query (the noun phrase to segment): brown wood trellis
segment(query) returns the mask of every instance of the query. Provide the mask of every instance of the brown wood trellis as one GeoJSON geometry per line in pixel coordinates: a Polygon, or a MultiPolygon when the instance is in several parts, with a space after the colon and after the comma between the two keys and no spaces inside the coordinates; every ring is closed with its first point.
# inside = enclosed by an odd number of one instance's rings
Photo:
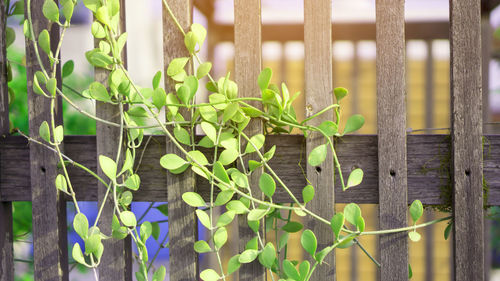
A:
{"type": "MultiPolygon", "coordinates": [[[[483,256],[483,174],[489,188],[486,205],[500,205],[500,136],[488,135],[482,143],[481,4],[479,0],[450,0],[450,24],[439,25],[433,33],[413,23],[407,23],[405,33],[404,0],[376,0],[376,25],[358,25],[359,38],[377,39],[378,136],[347,136],[337,142],[338,155],[346,173],[354,167],[362,167],[366,174],[362,186],[343,192],[337,186],[333,191],[333,161],[327,161],[319,167],[307,167],[307,175],[321,195],[310,204],[310,208],[326,217],[332,215],[334,202],[379,203],[381,229],[407,225],[407,204],[417,198],[425,204],[444,204],[440,185],[449,178],[434,169],[440,166],[441,157],[451,157],[450,171],[452,184],[454,227],[454,280],[483,280],[484,263],[483,256]],[[443,135],[406,135],[405,74],[405,38],[434,39],[449,36],[451,49],[451,72],[452,130],[451,137],[443,135]]],[[[61,196],[53,186],[57,160],[53,153],[20,137],[9,136],[8,105],[7,99],[5,34],[1,34],[0,42],[0,133],[4,136],[0,142],[0,280],[14,280],[12,222],[12,201],[25,200],[33,202],[33,227],[35,280],[68,280],[68,267],[65,202],[69,199],[61,196]]],[[[180,200],[181,193],[196,189],[207,196],[207,184],[188,173],[176,176],[168,174],[157,165],[148,166],[167,151],[176,151],[163,137],[156,137],[156,142],[145,151],[143,164],[139,172],[143,181],[140,193],[134,195],[137,201],[169,201],[170,251],[170,280],[197,280],[198,270],[197,254],[192,250],[197,234],[194,210],[180,200]]],[[[304,0],[304,26],[288,26],[305,45],[305,86],[306,104],[316,111],[326,104],[332,103],[332,87],[332,43],[331,0],[304,0]]],[[[234,40],[235,44],[235,76],[242,96],[253,96],[259,93],[255,79],[261,69],[261,40],[268,38],[273,26],[261,26],[260,0],[235,0],[234,40]]],[[[268,136],[269,146],[276,144],[278,153],[272,163],[281,176],[289,183],[295,195],[300,197],[305,181],[298,165],[301,151],[310,151],[320,139],[313,136],[305,141],[300,136],[268,136]]],[[[97,171],[97,154],[114,154],[111,144],[118,129],[107,125],[97,125],[97,136],[66,136],[64,144],[65,154],[97,171]]],[[[380,242],[381,280],[405,280],[408,276],[408,250],[406,234],[382,235],[380,242]]],[[[130,240],[112,241],[106,240],[104,262],[99,268],[100,280],[132,280],[130,240]]],[[[39,68],[33,54],[32,44],[27,41],[27,59],[30,135],[37,139],[39,124],[49,118],[48,101],[32,92],[32,74],[39,68]]],[[[165,12],[163,18],[164,57],[165,65],[174,57],[186,55],[180,34],[165,12]]],[[[101,200],[103,193],[96,180],[77,170],[70,170],[79,200],[101,200]]],[[[192,19],[192,0],[168,0],[183,27],[187,29],[192,19]]],[[[255,263],[240,268],[240,280],[265,280],[264,270],[255,263]]],[[[35,34],[48,26],[41,12],[42,0],[32,0],[35,34]]],[[[331,243],[331,230],[323,226],[307,223],[320,237],[320,245],[331,243]]],[[[335,270],[323,265],[316,274],[313,280],[335,280],[335,270]]],[[[110,118],[117,108],[97,103],[98,117],[110,118]]],[[[5,30],[4,1],[0,1],[0,27],[5,30]]],[[[52,43],[59,37],[58,25],[51,25],[52,43]]],[[[244,246],[249,236],[240,228],[240,247],[244,246]]],[[[201,10],[208,9],[211,1],[195,1],[201,10]]],[[[220,40],[233,40],[232,32],[218,34],[220,40]]],[[[249,126],[252,132],[262,131],[262,125],[257,122],[249,126]]],[[[103,82],[107,74],[96,70],[95,78],[103,82]]],[[[230,26],[212,26],[212,32],[234,28],[230,26]]],[[[337,25],[340,38],[348,35],[342,25],[337,25]]],[[[277,202],[287,202],[287,197],[278,191],[277,202]]],[[[112,213],[106,212],[102,221],[110,221],[112,213]]],[[[484,5],[497,5],[496,1],[482,1],[484,5]]],[[[327,264],[334,265],[334,256],[330,255],[327,264]]],[[[166,89],[174,87],[167,80],[166,89]]],[[[337,32],[334,24],[333,35],[337,32]]]]}

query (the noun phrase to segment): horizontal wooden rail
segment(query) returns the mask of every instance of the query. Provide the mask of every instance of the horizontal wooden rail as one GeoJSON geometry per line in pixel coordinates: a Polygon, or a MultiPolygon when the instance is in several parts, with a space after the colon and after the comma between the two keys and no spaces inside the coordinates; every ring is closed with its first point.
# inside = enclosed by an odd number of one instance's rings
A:
{"type": "MultiPolygon", "coordinates": [[[[426,40],[449,39],[449,25],[448,21],[435,21],[433,22],[407,22],[405,25],[405,34],[406,40],[426,40]]],[[[337,41],[341,40],[356,41],[366,40],[375,41],[376,37],[376,28],[375,23],[332,23],[332,40],[337,41]]],[[[262,24],[262,41],[277,41],[281,42],[292,41],[304,41],[304,24],[296,23],[298,24],[262,24]]],[[[234,42],[234,26],[230,24],[214,24],[211,34],[216,37],[216,42],[227,41],[234,42]]]]}
{"type": "MultiPolygon", "coordinates": [[[[449,135],[409,135],[407,139],[408,169],[408,202],[419,199],[425,204],[436,205],[446,202],[440,195],[452,196],[449,172],[451,155],[449,135]]],[[[377,135],[353,135],[337,140],[337,149],[345,179],[350,170],[356,167],[363,168],[365,176],[361,185],[342,192],[339,183],[335,185],[335,203],[378,203],[378,176],[377,135]]],[[[0,187],[0,197],[2,201],[30,201],[29,150],[26,139],[18,136],[11,136],[0,140],[0,187]]],[[[301,192],[306,183],[300,164],[305,170],[305,139],[299,135],[285,136],[273,135],[267,137],[266,150],[273,145],[277,146],[276,154],[270,164],[292,190],[295,195],[301,198],[301,192]]],[[[144,154],[139,171],[141,182],[140,192],[135,195],[134,201],[167,201],[167,191],[165,185],[167,173],[159,164],[159,158],[165,154],[165,138],[161,136],[153,136],[144,154]]],[[[488,189],[488,205],[500,205],[500,135],[486,135],[484,141],[484,174],[488,189]]],[[[74,160],[95,171],[96,167],[95,136],[65,136],[65,153],[74,160]]],[[[81,170],[73,167],[69,171],[76,189],[78,200],[96,201],[97,181],[81,170]]],[[[282,189],[277,188],[275,202],[289,202],[289,198],[282,189]]],[[[199,190],[208,198],[209,186],[204,179],[199,178],[199,190]]],[[[139,156],[143,149],[138,149],[139,156]]]]}

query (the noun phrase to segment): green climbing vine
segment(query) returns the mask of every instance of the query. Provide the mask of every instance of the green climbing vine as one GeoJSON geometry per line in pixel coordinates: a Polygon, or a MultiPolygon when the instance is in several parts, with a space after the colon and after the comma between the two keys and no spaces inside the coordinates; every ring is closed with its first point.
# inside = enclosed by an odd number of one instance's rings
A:
{"type": "MultiPolygon", "coordinates": [[[[140,191],[141,179],[134,168],[142,157],[136,151],[145,142],[144,128],[158,128],[179,150],[181,154],[166,153],[156,163],[174,175],[190,170],[210,183],[210,197],[208,202],[197,192],[186,192],[181,196],[185,203],[195,208],[198,219],[210,234],[209,239],[196,241],[193,252],[216,254],[219,265],[217,269],[205,269],[200,274],[201,279],[208,281],[225,279],[243,264],[257,260],[279,280],[310,280],[314,271],[334,249],[362,245],[356,241],[360,236],[407,232],[412,241],[420,240],[419,228],[450,219],[446,218],[418,224],[423,212],[422,202],[416,200],[410,205],[411,225],[401,228],[365,232],[365,222],[358,204],[351,203],[332,217],[322,217],[308,209],[308,203],[315,200],[315,186],[308,184],[303,189],[301,202],[268,163],[276,153],[276,145],[264,152],[266,136],[273,133],[291,133],[293,129],[301,130],[306,138],[315,133],[323,136],[323,143],[314,148],[307,157],[307,165],[317,166],[325,162],[328,150],[332,153],[336,173],[343,190],[359,185],[363,178],[363,170],[356,168],[344,179],[332,139],[359,130],[365,122],[361,114],[349,117],[344,128],[340,128],[341,102],[349,93],[345,88],[333,89],[337,103],[328,106],[302,121],[298,121],[292,104],[300,93],[291,94],[284,83],[279,87],[270,83],[273,72],[268,68],[262,70],[256,82],[262,96],[250,98],[238,97],[238,86],[228,74],[216,80],[210,74],[212,64],[201,60],[198,54],[206,37],[205,27],[193,23],[187,31],[183,29],[165,0],[163,4],[181,33],[189,56],[172,58],[165,73],[158,71],[152,79],[152,87],[141,87],[132,80],[121,58],[128,34],[120,32],[120,0],[83,0],[84,4],[95,16],[90,31],[99,42],[98,47],[85,53],[86,58],[94,67],[107,70],[109,74],[106,85],[96,80],[80,95],[88,99],[115,105],[119,110],[119,122],[104,120],[80,108],[58,88],[56,76],[62,42],[65,33],[70,26],[76,0],[61,0],[59,5],[53,0],[45,0],[42,10],[47,20],[61,27],[61,35],[55,51],[50,48],[54,45],[46,29],[35,35],[29,8],[24,23],[24,35],[32,41],[37,59],[41,68],[33,77],[33,91],[51,100],[51,119],[42,123],[39,132],[42,142],[31,139],[56,152],[61,164],[61,173],[55,178],[55,188],[72,198],[77,213],[73,221],[74,230],[84,241],[84,249],[78,242],[72,246],[72,256],[75,261],[94,270],[95,280],[99,278],[97,271],[104,250],[103,240],[130,237],[137,247],[138,254],[135,258],[139,266],[135,276],[140,281],[149,280],[149,273],[153,270],[153,280],[165,280],[166,267],[152,267],[154,259],[148,260],[147,240],[151,237],[158,240],[158,224],[142,220],[128,209],[134,197],[131,191],[140,191]],[[99,166],[106,178],[99,177],[97,173],[64,155],[59,148],[64,139],[64,127],[55,123],[55,101],[60,96],[83,115],[121,129],[115,158],[99,155],[99,166]],[[94,224],[90,225],[85,215],[80,210],[72,182],[67,170],[68,165],[76,166],[99,180],[107,189],[94,224]],[[289,234],[304,229],[302,223],[290,220],[292,213],[318,221],[332,227],[333,244],[319,249],[316,236],[310,228],[303,230],[300,240],[302,247],[312,258],[299,263],[279,256],[280,250],[286,253],[289,234]],[[247,243],[245,250],[226,261],[221,260],[220,250],[229,242],[227,226],[239,216],[246,216],[249,228],[254,231],[255,237],[247,243]],[[112,233],[101,233],[99,221],[105,203],[113,204],[112,233]],[[265,129],[262,133],[248,135],[245,129],[253,119],[263,122],[265,129]],[[272,201],[277,189],[282,189],[290,198],[292,204],[280,204],[272,201]],[[324,121],[318,126],[312,125],[312,120],[325,113],[334,114],[335,120],[324,121]],[[263,222],[276,238],[275,243],[269,242],[259,230],[263,222]],[[196,103],[195,98],[204,86],[209,93],[208,103],[196,103]],[[160,84],[163,77],[175,86],[175,91],[167,93],[160,84]],[[264,197],[253,195],[251,185],[257,185],[264,197]],[[195,128],[200,128],[205,135],[198,141],[195,137],[195,128]],[[217,216],[214,207],[225,206],[225,211],[217,216]],[[259,174],[258,182],[248,181],[255,172],[259,174]],[[207,149],[213,150],[212,159],[202,152],[207,149]],[[152,120],[154,125],[143,126],[144,120],[152,120]],[[45,57],[50,62],[49,66],[42,64],[45,57]],[[281,210],[289,211],[287,217],[281,215],[281,210]],[[256,160],[244,160],[251,154],[256,160]],[[161,120],[164,113],[167,120],[161,120]],[[284,227],[277,227],[283,221],[284,227]]],[[[72,66],[63,65],[63,73],[71,72],[72,66]]],[[[378,265],[376,260],[363,248],[361,249],[378,265]]],[[[31,8],[31,1],[27,0],[27,6],[31,8]]]]}

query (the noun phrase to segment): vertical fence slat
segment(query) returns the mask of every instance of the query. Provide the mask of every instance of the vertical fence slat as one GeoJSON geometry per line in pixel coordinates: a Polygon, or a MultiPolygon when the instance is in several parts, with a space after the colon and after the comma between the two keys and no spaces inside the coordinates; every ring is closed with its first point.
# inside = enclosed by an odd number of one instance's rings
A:
{"type": "MultiPolygon", "coordinates": [[[[239,95],[242,97],[256,97],[260,96],[260,90],[257,83],[257,78],[261,70],[262,66],[261,27],[261,0],[234,0],[234,33],[235,55],[235,80],[239,87],[239,95]]],[[[239,280],[266,280],[265,270],[256,259],[254,262],[242,265],[239,271],[239,280]]],[[[246,216],[239,216],[239,252],[244,251],[246,243],[255,236],[254,231],[250,230],[247,223],[246,216]]],[[[255,170],[249,180],[253,197],[258,197],[262,194],[258,187],[258,181],[260,176],[260,172],[255,170]]],[[[250,136],[263,132],[263,127],[261,122],[252,120],[245,130],[245,133],[250,136]]],[[[256,159],[249,157],[244,157],[245,162],[251,159],[256,159]]],[[[259,105],[255,103],[251,104],[255,106],[259,105]]]]}
{"type": "Polygon", "coordinates": [[[426,111],[425,120],[425,128],[432,128],[434,124],[434,60],[432,40],[428,40],[424,43],[426,44],[427,54],[425,65],[425,113],[426,111]]]}
{"type": "MultiPolygon", "coordinates": [[[[0,280],[10,281],[14,281],[13,245],[12,212],[12,202],[1,202],[0,203],[0,280]]],[[[6,10],[4,1],[0,1],[0,29],[2,33],[0,36],[0,137],[7,136],[9,133],[9,107],[8,103],[9,97],[7,79],[7,67],[6,44],[6,10]]],[[[1,193],[0,195],[0,201],[1,201],[1,193]]]]}
{"type": "MultiPolygon", "coordinates": [[[[406,107],[405,62],[404,9],[404,0],[376,0],[376,28],[377,60],[376,64],[377,78],[378,154],[379,178],[379,205],[380,229],[386,229],[407,226],[407,172],[406,149],[406,107]]],[[[406,231],[401,233],[381,235],[379,242],[381,260],[381,280],[387,281],[391,280],[398,281],[408,279],[408,248],[406,231]]]]}
{"type": "MultiPolygon", "coordinates": [[[[305,58],[305,87],[306,115],[313,114],[333,103],[332,68],[332,25],[331,21],[332,5],[332,0],[324,0],[318,1],[304,0],[304,36],[305,58]]],[[[307,165],[307,176],[310,182],[315,188],[318,196],[308,204],[308,208],[324,218],[330,219],[333,215],[334,209],[334,193],[333,188],[334,182],[333,161],[332,154],[329,149],[326,159],[320,166],[314,167],[307,165]]],[[[320,250],[333,243],[333,235],[329,226],[314,220],[307,221],[307,227],[313,231],[318,239],[318,249],[320,250]]],[[[335,256],[333,252],[325,258],[323,266],[318,267],[310,280],[335,280],[335,256]]],[[[306,145],[307,156],[317,146],[325,143],[324,137],[319,134],[312,134],[307,138],[306,145]]],[[[312,124],[317,126],[323,121],[332,119],[333,114],[324,114],[314,119],[312,124]]]]}
{"type": "MultiPolygon", "coordinates": [[[[103,240],[104,250],[99,267],[99,281],[132,281],[132,260],[131,239],[128,237],[121,240],[111,239],[103,240]]],[[[123,144],[118,143],[120,135],[120,128],[97,122],[96,127],[96,140],[97,156],[104,155],[115,160],[118,152],[118,146],[123,144]]],[[[120,109],[118,105],[114,105],[107,103],[96,101],[96,116],[105,120],[120,123],[120,109]]],[[[107,199],[99,221],[99,227],[103,233],[111,233],[111,227],[114,210],[112,197],[110,193],[107,199]]],[[[94,73],[95,80],[107,86],[109,71],[102,68],[95,68],[94,73]]],[[[125,32],[125,0],[120,0],[120,32],[125,32]]],[[[107,187],[98,181],[98,204],[100,206],[105,198],[107,187]]],[[[107,178],[101,169],[98,167],[98,174],[103,180],[107,178]]],[[[126,65],[126,47],[123,48],[122,59],[126,65]]],[[[100,39],[95,39],[94,43],[97,48],[98,46],[100,39]]]]}
{"type": "Polygon", "coordinates": [[[484,276],[483,213],[482,132],[481,53],[481,29],[480,0],[470,1],[450,0],[450,7],[451,78],[452,130],[452,153],[454,200],[454,240],[455,280],[483,280],[484,276]]]}
{"type": "MultiPolygon", "coordinates": [[[[169,173],[167,177],[168,197],[170,247],[170,281],[186,280],[197,280],[198,270],[198,256],[194,251],[194,243],[197,239],[197,220],[195,214],[195,208],[190,207],[182,201],[181,197],[184,192],[195,191],[196,184],[194,174],[189,168],[184,173],[177,175],[169,173]]],[[[163,11],[163,44],[165,75],[167,72],[167,68],[171,60],[177,57],[190,57],[184,45],[184,38],[165,9],[163,11]]],[[[170,7],[184,30],[188,30],[192,21],[192,1],[188,0],[175,0],[169,2],[170,7]]],[[[165,76],[165,90],[168,92],[175,92],[175,85],[174,81],[165,76]]],[[[168,153],[175,153],[180,155],[182,152],[172,143],[167,138],[167,143],[166,148],[168,153]]],[[[190,117],[185,110],[179,110],[187,121],[190,117]]],[[[192,69],[192,64],[187,67],[192,69]]]]}
{"type": "MultiPolygon", "coordinates": [[[[68,261],[67,238],[66,209],[66,203],[62,196],[55,187],[54,181],[58,171],[56,166],[59,161],[57,155],[44,147],[34,143],[30,143],[30,166],[32,199],[34,274],[36,281],[49,280],[68,280],[68,261]]],[[[26,43],[27,80],[29,119],[29,134],[33,139],[42,140],[39,136],[39,127],[44,120],[50,122],[50,100],[33,92],[33,75],[40,67],[35,54],[33,43],[27,38],[26,43]]],[[[57,24],[52,24],[50,28],[47,20],[42,13],[43,0],[31,0],[31,13],[33,24],[33,30],[36,37],[44,29],[48,29],[50,34],[51,50],[55,53],[59,39],[59,28],[57,24]]],[[[55,120],[56,125],[62,124],[62,100],[57,97],[56,115],[55,120]]],[[[50,66],[47,58],[39,48],[42,58],[43,64],[46,69],[50,66]]],[[[56,77],[59,89],[61,86],[60,65],[59,63],[56,77]]],[[[26,14],[29,8],[25,8],[26,14]]]]}

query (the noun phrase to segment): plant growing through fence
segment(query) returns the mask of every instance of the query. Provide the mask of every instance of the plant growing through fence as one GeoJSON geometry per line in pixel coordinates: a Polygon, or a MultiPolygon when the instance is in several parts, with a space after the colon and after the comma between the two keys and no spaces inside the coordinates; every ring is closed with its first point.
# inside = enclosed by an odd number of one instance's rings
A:
{"type": "MultiPolygon", "coordinates": [[[[208,202],[197,192],[186,192],[181,196],[185,203],[197,209],[196,213],[201,223],[211,233],[208,241],[200,240],[195,243],[193,250],[199,253],[213,253],[218,257],[219,269],[204,269],[199,276],[204,280],[224,280],[244,263],[258,261],[281,280],[310,280],[314,271],[334,249],[357,245],[376,263],[375,259],[362,247],[357,238],[366,235],[377,235],[406,231],[413,242],[421,239],[417,229],[449,218],[417,224],[423,212],[421,201],[414,201],[409,209],[413,224],[405,228],[371,231],[365,231],[365,221],[358,205],[351,203],[331,218],[324,218],[308,209],[307,204],[315,198],[315,187],[309,184],[303,188],[301,202],[290,190],[269,164],[276,151],[276,147],[263,151],[267,133],[291,133],[293,129],[301,130],[306,138],[313,133],[323,135],[324,143],[314,148],[307,157],[307,164],[317,166],[326,160],[327,151],[331,151],[335,167],[343,190],[359,185],[363,178],[363,171],[359,168],[352,170],[347,179],[343,178],[332,138],[356,131],[363,125],[364,119],[360,114],[349,117],[344,128],[338,127],[342,116],[340,102],[349,92],[343,88],[336,88],[334,92],[337,102],[300,121],[296,117],[292,103],[300,93],[291,94],[284,83],[279,87],[270,83],[272,71],[266,67],[260,74],[257,81],[262,97],[238,98],[238,85],[227,75],[216,80],[210,74],[211,62],[202,62],[198,55],[206,36],[206,31],[200,24],[193,24],[188,31],[184,31],[165,0],[163,4],[182,34],[190,57],[173,58],[164,76],[175,84],[175,92],[167,93],[160,85],[163,72],[158,71],[152,80],[152,88],[138,86],[131,78],[123,63],[121,54],[127,39],[127,33],[120,33],[120,0],[84,0],[85,6],[92,11],[95,19],[91,26],[92,35],[99,40],[98,47],[85,53],[87,59],[94,67],[109,70],[107,85],[95,81],[82,94],[85,98],[115,105],[119,108],[120,117],[118,123],[101,119],[77,107],[57,86],[56,69],[61,62],[59,58],[63,36],[69,27],[76,1],[61,0],[61,8],[52,0],[44,0],[43,13],[50,23],[62,27],[61,38],[53,53],[48,30],[43,30],[38,34],[34,34],[30,8],[24,23],[24,35],[35,43],[35,52],[41,69],[33,77],[33,91],[51,100],[51,119],[42,123],[39,131],[43,144],[58,154],[61,172],[55,179],[55,187],[72,198],[77,212],[72,226],[85,243],[84,252],[78,243],[73,244],[72,255],[75,261],[94,270],[96,281],[98,277],[95,269],[100,263],[104,248],[101,240],[132,238],[137,247],[139,270],[134,274],[138,280],[146,280],[153,261],[149,261],[146,240],[153,236],[157,239],[157,225],[147,221],[141,222],[129,209],[133,196],[131,191],[139,191],[141,180],[133,166],[140,161],[137,150],[144,142],[144,128],[158,127],[178,149],[180,154],[167,153],[156,163],[174,174],[180,174],[189,169],[209,182],[211,187],[208,202]],[[56,126],[55,117],[56,99],[59,95],[83,114],[96,120],[121,129],[118,144],[118,152],[113,159],[102,155],[98,158],[100,167],[107,178],[102,178],[88,168],[70,159],[62,153],[60,147],[64,138],[63,125],[56,126]],[[95,177],[108,188],[94,225],[90,226],[85,215],[80,211],[72,183],[67,170],[68,165],[77,166],[95,177]],[[299,263],[279,256],[282,250],[286,251],[289,233],[297,232],[304,227],[298,222],[290,221],[291,212],[329,225],[335,238],[333,245],[318,250],[316,235],[309,228],[303,231],[300,242],[310,258],[299,263]],[[229,259],[226,272],[219,252],[228,240],[227,226],[238,216],[246,216],[249,227],[256,235],[247,245],[245,250],[229,259]],[[112,197],[113,210],[112,233],[101,233],[98,223],[107,197],[112,197]],[[263,122],[266,132],[248,136],[245,129],[252,120],[263,122]],[[204,85],[210,94],[208,103],[196,103],[195,98],[206,76],[209,81],[204,85]],[[289,205],[274,203],[273,198],[277,188],[287,193],[294,204],[289,205]],[[318,126],[312,126],[309,122],[321,114],[335,113],[335,120],[325,121],[318,126]],[[268,242],[259,228],[262,223],[279,238],[275,244],[268,242]],[[252,193],[250,184],[257,184],[264,197],[252,193]],[[261,175],[257,183],[250,183],[249,178],[256,171],[261,175]],[[219,216],[215,216],[214,207],[224,206],[226,211],[219,216]],[[201,128],[205,135],[200,139],[195,138],[195,127],[201,128]],[[143,125],[145,120],[153,120],[155,125],[143,125]],[[256,156],[255,160],[244,161],[247,155],[256,156]],[[277,221],[285,221],[285,225],[279,229],[277,221]],[[282,209],[288,211],[288,218],[281,215],[282,209]],[[251,106],[251,102],[261,103],[262,107],[251,106]],[[48,58],[49,65],[44,65],[42,58],[48,58]],[[161,120],[164,109],[167,121],[161,120]],[[61,13],[66,21],[61,22],[61,13]]],[[[166,269],[162,266],[154,270],[153,280],[164,280],[166,269]]],[[[62,73],[71,72],[70,67],[65,65],[62,73]]],[[[29,8],[32,1],[26,0],[29,8]]]]}

